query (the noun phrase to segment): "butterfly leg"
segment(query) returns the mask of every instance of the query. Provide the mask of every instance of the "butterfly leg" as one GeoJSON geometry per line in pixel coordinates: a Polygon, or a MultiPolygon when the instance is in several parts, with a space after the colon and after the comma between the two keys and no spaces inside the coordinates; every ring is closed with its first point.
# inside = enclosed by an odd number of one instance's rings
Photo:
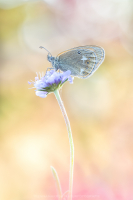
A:
{"type": "Polygon", "coordinates": [[[46,72],[46,74],[48,70],[49,71],[55,68],[52,68],[54,67],[50,68],[47,68],[46,72]]]}

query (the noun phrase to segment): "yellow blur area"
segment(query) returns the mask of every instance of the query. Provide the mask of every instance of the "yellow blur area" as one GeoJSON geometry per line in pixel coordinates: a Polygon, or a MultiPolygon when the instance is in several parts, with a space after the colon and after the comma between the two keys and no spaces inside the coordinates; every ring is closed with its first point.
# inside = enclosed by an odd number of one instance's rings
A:
{"type": "Polygon", "coordinates": [[[33,0],[0,0],[0,90],[1,110],[0,114],[1,118],[0,149],[0,200],[42,200],[57,199],[55,185],[50,168],[51,164],[56,169],[60,178],[63,192],[68,191],[69,175],[69,166],[70,152],[67,131],[63,117],[54,94],[50,94],[44,99],[36,96],[33,88],[29,89],[28,81],[34,80],[37,72],[45,72],[47,68],[51,66],[47,59],[47,52],[38,46],[44,46],[55,56],[63,51],[74,47],[88,45],[96,45],[105,48],[105,60],[98,70],[89,79],[81,79],[75,78],[73,84],[66,83],[60,92],[63,101],[70,121],[72,130],[75,150],[75,160],[73,194],[78,195],[77,200],[84,199],[82,195],[88,195],[88,200],[117,200],[133,200],[133,24],[133,0],[48,0],[35,1],[33,0]]]}

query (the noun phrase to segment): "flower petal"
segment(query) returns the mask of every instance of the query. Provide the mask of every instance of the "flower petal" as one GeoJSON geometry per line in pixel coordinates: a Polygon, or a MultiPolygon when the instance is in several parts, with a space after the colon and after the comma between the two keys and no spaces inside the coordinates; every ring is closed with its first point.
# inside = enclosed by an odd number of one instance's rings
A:
{"type": "Polygon", "coordinates": [[[68,79],[68,81],[71,83],[69,84],[73,84],[74,77],[69,76],[68,79]]]}
{"type": "Polygon", "coordinates": [[[70,69],[69,71],[68,69],[67,71],[62,73],[62,84],[65,80],[66,82],[66,79],[68,79],[71,73],[70,69]]]}
{"type": "Polygon", "coordinates": [[[31,84],[33,83],[29,81],[28,80],[28,84],[32,85],[31,84]]]}
{"type": "Polygon", "coordinates": [[[47,92],[41,91],[36,91],[36,95],[43,98],[47,97],[47,92]]]}

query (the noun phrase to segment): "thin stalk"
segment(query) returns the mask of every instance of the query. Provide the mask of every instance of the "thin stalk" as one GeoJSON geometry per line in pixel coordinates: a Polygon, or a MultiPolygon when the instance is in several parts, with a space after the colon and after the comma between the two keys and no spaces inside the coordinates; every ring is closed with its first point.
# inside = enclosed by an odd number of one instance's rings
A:
{"type": "Polygon", "coordinates": [[[74,163],[74,147],[72,135],[70,124],[66,111],[64,105],[62,101],[58,90],[55,90],[54,93],[58,102],[64,118],[67,128],[69,141],[70,147],[70,164],[69,179],[69,192],[68,194],[69,200],[72,200],[72,193],[73,183],[73,179],[74,163]]]}
{"type": "Polygon", "coordinates": [[[61,186],[58,175],[54,167],[51,166],[52,173],[55,181],[56,186],[58,193],[58,199],[61,200],[62,196],[62,191],[61,186]]]}

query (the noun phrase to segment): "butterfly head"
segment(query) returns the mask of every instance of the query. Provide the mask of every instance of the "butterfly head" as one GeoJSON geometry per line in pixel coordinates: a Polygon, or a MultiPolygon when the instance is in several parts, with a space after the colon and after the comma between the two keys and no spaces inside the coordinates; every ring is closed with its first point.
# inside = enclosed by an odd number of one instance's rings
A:
{"type": "Polygon", "coordinates": [[[50,54],[47,55],[47,60],[52,63],[53,62],[55,58],[50,54]]]}
{"type": "Polygon", "coordinates": [[[48,54],[47,59],[48,61],[52,63],[52,67],[57,71],[59,68],[58,62],[57,58],[53,57],[52,55],[48,54]]]}
{"type": "Polygon", "coordinates": [[[47,56],[47,60],[52,63],[52,65],[55,69],[55,57],[51,56],[53,55],[48,54],[47,56]]]}
{"type": "Polygon", "coordinates": [[[51,62],[53,67],[54,67],[57,71],[58,67],[56,67],[56,61],[55,57],[53,57],[51,53],[45,48],[41,46],[40,45],[41,50],[43,48],[44,49],[48,52],[47,59],[50,63],[51,62]]]}

